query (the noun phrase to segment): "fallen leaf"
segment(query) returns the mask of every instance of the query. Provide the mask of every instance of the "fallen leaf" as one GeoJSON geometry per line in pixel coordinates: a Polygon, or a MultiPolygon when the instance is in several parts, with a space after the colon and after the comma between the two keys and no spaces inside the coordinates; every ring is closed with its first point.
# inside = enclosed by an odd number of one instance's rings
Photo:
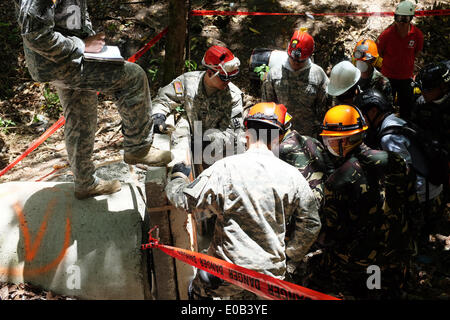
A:
{"type": "Polygon", "coordinates": [[[257,34],[261,34],[259,31],[251,27],[249,27],[249,30],[257,34]]]}

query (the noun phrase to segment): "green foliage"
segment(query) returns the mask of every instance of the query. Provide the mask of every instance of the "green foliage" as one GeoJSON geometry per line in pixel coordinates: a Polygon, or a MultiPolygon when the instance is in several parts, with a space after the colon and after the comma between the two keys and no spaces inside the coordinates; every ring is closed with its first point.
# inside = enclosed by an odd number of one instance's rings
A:
{"type": "Polygon", "coordinates": [[[41,106],[41,110],[42,110],[50,117],[55,118],[59,117],[63,110],[62,111],[62,106],[61,106],[59,97],[57,93],[52,92],[48,84],[46,84],[43,91],[43,95],[45,100],[45,103],[41,106]]]}
{"type": "Polygon", "coordinates": [[[11,120],[5,119],[4,119],[0,117],[0,127],[5,134],[8,133],[8,127],[14,126],[17,124],[11,120]]]}
{"type": "Polygon", "coordinates": [[[186,60],[185,63],[185,70],[189,72],[197,70],[198,65],[197,64],[195,61],[191,60],[186,60]]]}
{"type": "Polygon", "coordinates": [[[149,73],[149,77],[152,82],[156,80],[159,70],[160,62],[161,64],[161,59],[159,58],[154,58],[156,59],[151,59],[149,63],[149,67],[147,70],[148,75],[149,73]]]}
{"type": "Polygon", "coordinates": [[[264,76],[266,72],[268,72],[270,68],[265,64],[261,64],[263,65],[254,68],[254,72],[258,75],[261,81],[263,81],[264,76]]]}

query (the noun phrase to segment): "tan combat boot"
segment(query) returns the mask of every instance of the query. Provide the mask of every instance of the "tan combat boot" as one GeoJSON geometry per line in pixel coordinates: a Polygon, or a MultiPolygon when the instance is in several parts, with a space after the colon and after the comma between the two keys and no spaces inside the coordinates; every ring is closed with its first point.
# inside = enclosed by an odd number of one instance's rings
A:
{"type": "Polygon", "coordinates": [[[147,147],[140,150],[136,152],[130,153],[124,153],[124,162],[128,164],[144,164],[150,166],[164,166],[168,164],[172,160],[173,156],[170,151],[162,150],[157,149],[152,146],[151,147],[147,147]]]}
{"type": "Polygon", "coordinates": [[[87,189],[82,191],[75,191],[75,197],[80,200],[100,195],[107,195],[112,194],[121,190],[121,185],[120,181],[117,180],[107,181],[100,179],[99,178],[99,182],[95,185],[90,188],[87,189]]]}

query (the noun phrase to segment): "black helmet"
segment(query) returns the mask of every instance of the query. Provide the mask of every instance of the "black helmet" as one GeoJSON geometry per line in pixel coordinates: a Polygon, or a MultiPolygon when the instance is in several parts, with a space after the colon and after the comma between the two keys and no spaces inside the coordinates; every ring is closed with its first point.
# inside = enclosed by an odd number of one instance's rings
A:
{"type": "Polygon", "coordinates": [[[427,65],[420,71],[416,80],[421,90],[427,90],[439,87],[442,83],[450,83],[450,61],[446,61],[444,62],[432,63],[427,65]]]}
{"type": "Polygon", "coordinates": [[[392,106],[385,97],[378,89],[370,88],[360,93],[355,97],[354,104],[364,113],[366,113],[373,107],[377,108],[379,112],[383,113],[392,112],[392,106]]]}

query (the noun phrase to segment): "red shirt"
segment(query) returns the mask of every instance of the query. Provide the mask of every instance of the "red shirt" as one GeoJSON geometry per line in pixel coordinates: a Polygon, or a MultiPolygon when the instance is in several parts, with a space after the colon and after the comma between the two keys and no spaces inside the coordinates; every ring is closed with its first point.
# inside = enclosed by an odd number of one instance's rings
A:
{"type": "Polygon", "coordinates": [[[413,76],[415,54],[423,49],[423,35],[419,28],[411,24],[410,30],[406,37],[401,38],[394,23],[380,34],[377,40],[378,51],[382,53],[383,60],[381,70],[382,74],[388,78],[399,79],[407,79],[413,76]]]}

